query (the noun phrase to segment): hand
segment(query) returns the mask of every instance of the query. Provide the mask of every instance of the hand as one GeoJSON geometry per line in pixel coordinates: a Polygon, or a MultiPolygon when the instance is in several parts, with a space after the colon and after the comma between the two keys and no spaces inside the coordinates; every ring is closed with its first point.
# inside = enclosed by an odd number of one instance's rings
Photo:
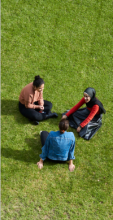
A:
{"type": "Polygon", "coordinates": [[[44,106],[40,106],[39,104],[39,109],[42,110],[44,110],[44,106]]]}
{"type": "Polygon", "coordinates": [[[80,132],[82,128],[79,126],[77,129],[78,134],[80,132]]]}
{"type": "Polygon", "coordinates": [[[67,116],[65,115],[63,115],[61,119],[67,119],[67,116]]]}
{"type": "Polygon", "coordinates": [[[73,164],[69,164],[69,171],[72,172],[74,171],[75,167],[75,165],[73,164]]]}
{"type": "Polygon", "coordinates": [[[38,168],[41,169],[43,168],[43,163],[44,162],[40,161],[38,163],[37,161],[38,168]]]}

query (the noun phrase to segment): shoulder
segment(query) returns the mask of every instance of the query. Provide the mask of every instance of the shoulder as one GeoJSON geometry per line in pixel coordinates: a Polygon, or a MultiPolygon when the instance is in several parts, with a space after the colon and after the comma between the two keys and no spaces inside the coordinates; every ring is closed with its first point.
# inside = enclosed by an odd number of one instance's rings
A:
{"type": "Polygon", "coordinates": [[[56,132],[54,131],[50,131],[49,136],[51,136],[51,137],[56,135],[56,132]]]}
{"type": "Polygon", "coordinates": [[[26,87],[33,88],[33,82],[32,82],[28,84],[27,83],[26,87]]]}
{"type": "Polygon", "coordinates": [[[50,131],[49,135],[53,135],[54,133],[54,131],[50,131]]]}
{"type": "Polygon", "coordinates": [[[33,94],[33,82],[32,82],[28,84],[24,87],[24,92],[29,94],[33,94]]]}
{"type": "Polygon", "coordinates": [[[28,84],[21,90],[27,90],[31,88],[33,88],[33,82],[32,82],[28,84]]]}
{"type": "Polygon", "coordinates": [[[61,136],[60,131],[52,131],[49,133],[49,137],[51,138],[55,137],[53,138],[59,138],[57,137],[61,136]]]}
{"type": "Polygon", "coordinates": [[[75,140],[75,137],[73,132],[65,132],[66,137],[71,139],[74,140],[75,140]]]}

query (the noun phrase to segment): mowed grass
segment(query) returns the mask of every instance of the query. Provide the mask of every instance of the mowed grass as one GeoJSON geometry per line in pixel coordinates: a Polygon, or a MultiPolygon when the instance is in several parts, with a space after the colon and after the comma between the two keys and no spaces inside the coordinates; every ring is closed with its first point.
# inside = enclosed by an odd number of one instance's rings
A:
{"type": "Polygon", "coordinates": [[[112,160],[113,150],[113,72],[113,29],[112,25],[113,17],[113,5],[111,0],[107,1],[99,0],[68,0],[62,1],[44,0],[4,0],[2,3],[1,16],[2,20],[1,29],[2,42],[1,47],[2,54],[1,67],[1,151],[1,198],[2,202],[1,207],[1,219],[10,220],[35,220],[44,219],[69,220],[104,220],[113,219],[113,194],[112,190],[113,182],[113,164],[112,160]],[[72,107],[83,97],[83,92],[88,86],[96,88],[97,96],[103,103],[107,113],[103,117],[103,125],[91,140],[87,141],[79,137],[76,130],[69,128],[69,131],[73,131],[76,139],[75,158],[75,171],[70,174],[67,163],[60,163],[45,161],[43,170],[39,170],[36,164],[39,159],[39,155],[41,152],[41,143],[39,135],[40,130],[54,131],[58,130],[58,124],[63,112],[72,107]],[[23,87],[34,80],[34,76],[39,74],[45,80],[44,99],[52,102],[53,106],[52,110],[58,113],[58,118],[40,122],[39,126],[35,126],[29,123],[29,121],[20,114],[18,108],[18,97],[23,87]]]}

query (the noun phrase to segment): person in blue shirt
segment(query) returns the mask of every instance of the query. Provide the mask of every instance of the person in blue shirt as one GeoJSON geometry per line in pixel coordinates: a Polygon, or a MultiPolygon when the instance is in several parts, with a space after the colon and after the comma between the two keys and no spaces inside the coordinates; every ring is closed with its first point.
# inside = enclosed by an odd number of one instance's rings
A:
{"type": "Polygon", "coordinates": [[[46,158],[49,158],[50,160],[59,161],[69,161],[69,171],[71,171],[71,172],[75,169],[75,165],[73,164],[73,160],[75,159],[74,155],[75,143],[75,138],[73,132],[67,132],[67,130],[69,127],[69,121],[65,119],[62,119],[59,124],[59,131],[52,131],[49,133],[46,131],[42,131],[40,134],[42,146],[42,153],[38,156],[40,156],[40,161],[38,162],[37,163],[39,169],[42,169],[43,167],[43,163],[46,158]]]}

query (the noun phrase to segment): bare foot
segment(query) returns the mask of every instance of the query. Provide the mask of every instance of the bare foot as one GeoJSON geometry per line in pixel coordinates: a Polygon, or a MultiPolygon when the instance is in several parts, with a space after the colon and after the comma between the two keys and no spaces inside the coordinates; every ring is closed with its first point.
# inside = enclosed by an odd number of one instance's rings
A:
{"type": "Polygon", "coordinates": [[[75,167],[75,165],[74,164],[70,164],[69,166],[69,170],[70,172],[74,171],[75,167]]]}

